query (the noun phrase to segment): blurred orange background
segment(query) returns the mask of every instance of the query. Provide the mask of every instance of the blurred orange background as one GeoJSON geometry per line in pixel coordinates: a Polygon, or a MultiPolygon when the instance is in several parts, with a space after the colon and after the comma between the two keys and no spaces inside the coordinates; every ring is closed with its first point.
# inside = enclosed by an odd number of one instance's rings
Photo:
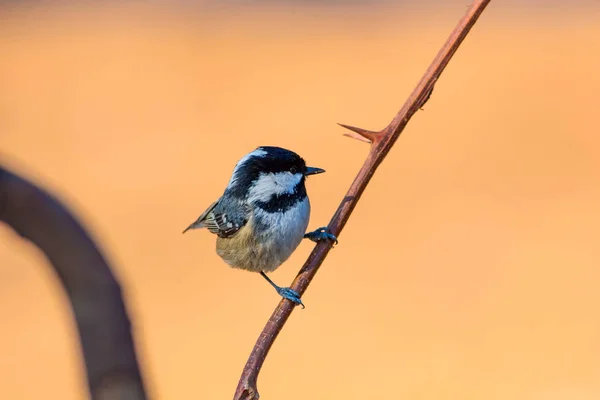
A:
{"type": "MultiPolygon", "coordinates": [[[[214,252],[215,237],[204,231],[180,232],[222,193],[236,160],[259,145],[278,145],[295,150],[311,164],[328,170],[307,183],[313,206],[310,228],[326,225],[368,153],[368,145],[343,137],[338,122],[379,130],[392,119],[469,4],[455,1],[365,5],[283,3],[170,5],[162,1],[94,4],[31,2],[0,6],[0,161],[58,194],[82,217],[123,281],[146,382],[155,399],[230,399],[251,347],[280,298],[260,276],[227,267],[214,252]]],[[[600,7],[598,2],[492,2],[441,77],[425,110],[417,113],[373,179],[332,252],[303,299],[308,308],[295,311],[270,353],[258,381],[262,399],[600,399],[600,268],[600,181],[598,94],[600,90],[600,7]]],[[[0,227],[0,398],[7,399],[53,398],[70,400],[86,398],[86,387],[75,329],[66,299],[42,254],[4,226],[0,227]]],[[[272,277],[282,286],[290,283],[313,246],[307,241],[272,277]]]]}

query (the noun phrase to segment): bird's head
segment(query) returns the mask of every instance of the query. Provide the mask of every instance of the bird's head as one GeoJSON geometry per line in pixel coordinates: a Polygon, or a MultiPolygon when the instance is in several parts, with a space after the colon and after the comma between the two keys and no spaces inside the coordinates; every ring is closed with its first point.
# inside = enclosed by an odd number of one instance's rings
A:
{"type": "Polygon", "coordinates": [[[302,199],[306,197],[305,176],[326,172],[322,169],[313,167],[307,167],[304,159],[294,152],[280,147],[262,146],[249,153],[239,160],[234,169],[227,190],[233,196],[246,199],[251,203],[265,204],[279,199],[283,200],[302,199]]]}

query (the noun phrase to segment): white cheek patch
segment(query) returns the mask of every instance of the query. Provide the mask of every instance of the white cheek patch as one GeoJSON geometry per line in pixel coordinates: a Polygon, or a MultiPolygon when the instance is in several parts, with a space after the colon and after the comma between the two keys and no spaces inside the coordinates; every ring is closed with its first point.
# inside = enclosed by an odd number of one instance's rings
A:
{"type": "Polygon", "coordinates": [[[299,173],[293,174],[289,172],[281,172],[277,173],[260,174],[258,178],[250,188],[248,194],[248,202],[268,202],[274,195],[291,194],[295,192],[298,185],[302,179],[303,175],[299,173]]]}
{"type": "Polygon", "coordinates": [[[264,157],[268,154],[265,150],[259,149],[257,149],[247,154],[238,161],[233,171],[232,175],[228,184],[227,187],[234,185],[237,180],[237,174],[241,166],[243,166],[250,158],[255,157],[264,157]]]}

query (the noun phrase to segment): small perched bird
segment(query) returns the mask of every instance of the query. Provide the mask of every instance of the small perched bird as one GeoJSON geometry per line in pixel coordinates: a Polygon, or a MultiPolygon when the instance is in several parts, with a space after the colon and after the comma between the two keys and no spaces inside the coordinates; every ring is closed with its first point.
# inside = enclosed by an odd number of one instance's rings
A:
{"type": "Polygon", "coordinates": [[[223,195],[216,201],[193,223],[185,229],[183,233],[191,229],[206,228],[218,237],[216,241],[216,252],[226,263],[233,267],[260,273],[276,290],[281,296],[303,307],[299,294],[290,288],[277,286],[265,273],[273,271],[286,261],[304,238],[317,242],[321,240],[331,240],[337,242],[336,237],[323,228],[305,234],[308,225],[310,213],[310,205],[305,185],[306,176],[326,172],[319,168],[307,167],[305,162],[297,153],[278,147],[262,146],[249,153],[238,161],[223,195]]]}

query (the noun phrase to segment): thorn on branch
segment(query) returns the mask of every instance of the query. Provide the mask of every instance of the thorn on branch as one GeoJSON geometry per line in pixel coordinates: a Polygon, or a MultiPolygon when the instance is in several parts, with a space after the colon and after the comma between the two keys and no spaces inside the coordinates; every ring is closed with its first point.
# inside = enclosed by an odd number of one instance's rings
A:
{"type": "Polygon", "coordinates": [[[371,140],[364,138],[364,137],[354,133],[344,133],[343,136],[344,136],[358,140],[365,143],[371,144],[372,142],[371,140]]]}
{"type": "Polygon", "coordinates": [[[381,133],[379,132],[370,131],[360,128],[339,123],[337,124],[355,133],[345,133],[344,136],[350,137],[358,140],[369,143],[373,143],[377,137],[381,133]]]}

